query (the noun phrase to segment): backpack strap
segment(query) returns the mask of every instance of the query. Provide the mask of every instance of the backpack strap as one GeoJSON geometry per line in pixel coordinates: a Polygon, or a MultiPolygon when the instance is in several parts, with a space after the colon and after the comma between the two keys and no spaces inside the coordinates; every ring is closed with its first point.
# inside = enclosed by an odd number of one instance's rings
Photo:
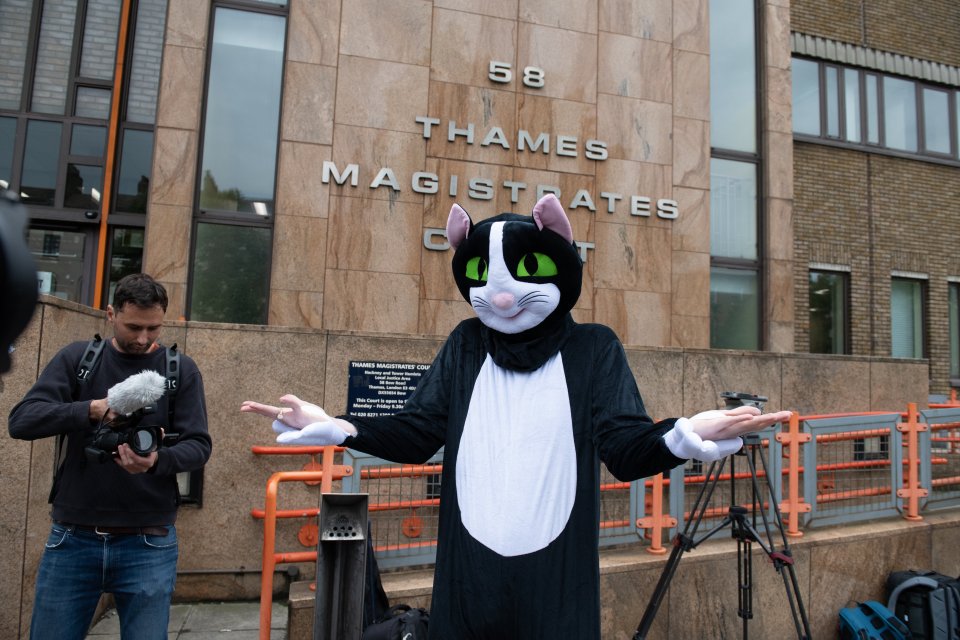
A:
{"type": "Polygon", "coordinates": [[[172,427],[174,418],[175,400],[179,388],[180,372],[180,355],[176,342],[174,344],[166,348],[166,377],[165,381],[166,393],[168,400],[168,429],[172,427]]]}
{"type": "Polygon", "coordinates": [[[920,586],[934,590],[939,587],[939,583],[932,578],[925,576],[916,576],[903,581],[893,589],[888,599],[887,608],[892,611],[896,611],[896,604],[899,597],[900,593],[909,588],[920,586]]]}
{"type": "Polygon", "coordinates": [[[105,342],[99,334],[95,334],[94,338],[89,342],[85,351],[79,363],[76,375],[78,382],[82,383],[86,382],[98,363],[99,359],[104,347],[105,342]]]}

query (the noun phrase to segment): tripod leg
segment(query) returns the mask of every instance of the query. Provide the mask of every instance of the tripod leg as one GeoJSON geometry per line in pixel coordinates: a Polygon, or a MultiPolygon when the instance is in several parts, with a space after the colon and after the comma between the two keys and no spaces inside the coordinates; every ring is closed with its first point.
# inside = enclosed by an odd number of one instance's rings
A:
{"type": "Polygon", "coordinates": [[[642,619],[633,638],[637,640],[645,640],[650,628],[657,613],[681,558],[683,548],[678,535],[675,539],[674,546],[649,602],[642,619]]]}

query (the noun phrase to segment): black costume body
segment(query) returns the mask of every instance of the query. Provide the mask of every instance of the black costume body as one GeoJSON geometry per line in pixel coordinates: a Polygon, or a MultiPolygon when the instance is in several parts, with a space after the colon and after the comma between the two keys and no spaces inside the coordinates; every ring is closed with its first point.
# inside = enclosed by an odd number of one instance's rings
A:
{"type": "Polygon", "coordinates": [[[193,360],[181,353],[179,390],[175,402],[174,424],[168,424],[168,398],[165,394],[158,402],[154,413],[145,414],[140,425],[161,425],[167,434],[176,433],[180,435],[175,445],[159,448],[156,465],[147,473],[131,474],[112,461],[100,462],[88,459],[83,450],[91,442],[95,426],[89,419],[90,400],[106,398],[109,388],[131,376],[149,369],[166,376],[166,350],[160,347],[147,354],[130,354],[117,351],[108,340],[104,347],[99,363],[85,383],[78,382],[77,370],[88,343],[75,342],[60,350],[45,368],[27,395],[11,410],[8,423],[10,433],[14,438],[30,440],[65,434],[67,445],[62,471],[51,498],[53,520],[77,525],[138,527],[171,525],[176,519],[179,498],[176,473],[202,468],[210,456],[211,447],[201,374],[193,360]]]}
{"type": "MultiPolygon", "coordinates": [[[[394,415],[372,418],[343,416],[357,427],[357,435],[344,441],[345,446],[399,463],[420,463],[445,446],[440,508],[438,544],[429,627],[429,638],[449,640],[570,638],[589,639],[600,638],[599,568],[599,478],[601,461],[619,480],[630,481],[656,474],[685,462],[670,453],[661,436],[675,424],[673,419],[654,424],[646,413],[620,342],[609,328],[595,324],[576,324],[568,314],[548,332],[531,341],[494,331],[475,318],[464,321],[453,331],[402,411],[394,415]],[[570,507],[560,528],[532,551],[503,555],[476,539],[463,519],[469,505],[460,501],[461,492],[482,493],[487,487],[459,487],[457,470],[472,398],[481,390],[474,388],[489,356],[501,371],[522,376],[534,373],[550,362],[561,362],[571,419],[560,428],[572,430],[572,455],[541,465],[547,475],[570,479],[570,507]]],[[[537,394],[503,396],[499,390],[494,397],[514,405],[497,409],[534,416],[533,423],[548,408],[537,394]]],[[[497,448],[507,446],[496,440],[483,443],[493,474],[530,475],[530,468],[509,469],[497,467],[497,448]]],[[[534,442],[512,460],[536,461],[544,455],[534,442]]],[[[487,531],[514,516],[506,504],[483,528],[487,531]]],[[[558,420],[533,425],[533,430],[557,429],[558,420]]],[[[483,439],[483,430],[473,429],[470,449],[483,439]]],[[[516,544],[509,539],[502,544],[514,549],[516,544]]]]}

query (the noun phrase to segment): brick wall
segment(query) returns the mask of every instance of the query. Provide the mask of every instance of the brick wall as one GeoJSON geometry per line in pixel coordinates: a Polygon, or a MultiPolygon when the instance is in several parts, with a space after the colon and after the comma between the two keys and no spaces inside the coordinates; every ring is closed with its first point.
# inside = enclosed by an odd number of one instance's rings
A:
{"type": "Polygon", "coordinates": [[[926,328],[930,361],[931,393],[944,393],[949,389],[948,279],[960,275],[960,259],[955,248],[960,234],[960,185],[955,168],[930,163],[797,142],[795,146],[795,271],[797,331],[796,344],[798,352],[809,350],[808,275],[811,261],[850,267],[852,354],[883,356],[890,355],[890,280],[892,271],[908,271],[927,275],[926,328]]]}
{"type": "Polygon", "coordinates": [[[791,4],[791,27],[793,31],[830,38],[849,43],[919,58],[928,59],[951,65],[960,65],[960,4],[954,0],[931,0],[923,3],[906,0],[829,0],[794,0],[791,4]]]}

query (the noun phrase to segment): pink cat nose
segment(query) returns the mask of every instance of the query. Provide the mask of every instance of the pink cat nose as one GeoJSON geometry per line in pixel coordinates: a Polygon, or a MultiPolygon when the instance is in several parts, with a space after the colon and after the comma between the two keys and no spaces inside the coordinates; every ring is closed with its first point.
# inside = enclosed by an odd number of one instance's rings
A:
{"type": "Polygon", "coordinates": [[[513,294],[504,292],[493,295],[492,300],[493,304],[497,307],[504,310],[511,308],[514,304],[515,300],[515,296],[513,294]]]}

